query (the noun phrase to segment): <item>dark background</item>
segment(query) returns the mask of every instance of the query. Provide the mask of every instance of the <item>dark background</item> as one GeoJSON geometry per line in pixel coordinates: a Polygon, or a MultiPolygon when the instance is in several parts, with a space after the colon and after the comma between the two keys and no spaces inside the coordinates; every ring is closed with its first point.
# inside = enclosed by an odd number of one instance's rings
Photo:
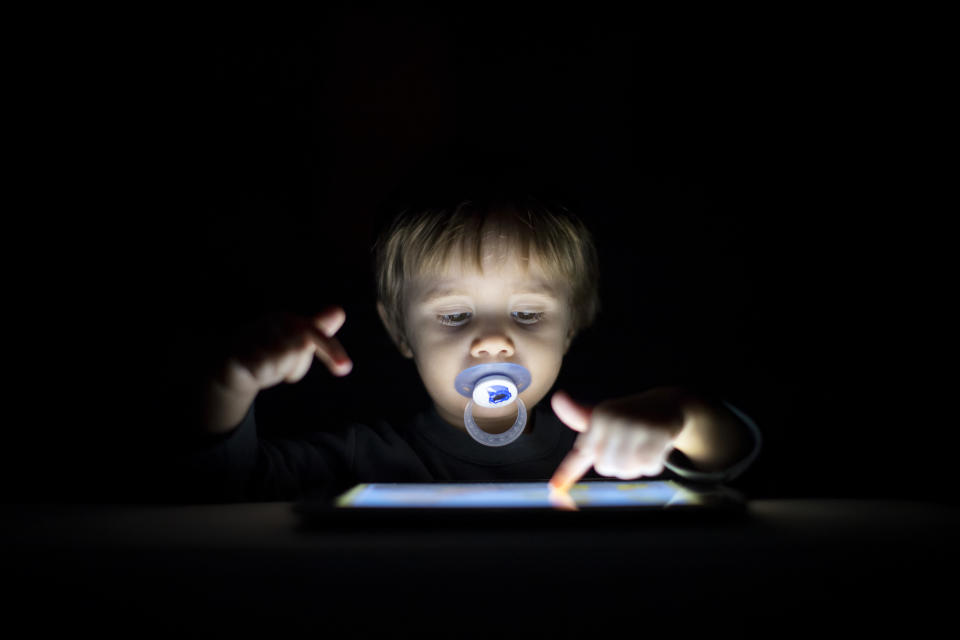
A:
{"type": "Polygon", "coordinates": [[[412,362],[397,354],[376,316],[369,247],[391,207],[411,185],[456,185],[466,177],[505,175],[566,199],[593,231],[600,253],[602,310],[595,326],[577,338],[556,384],[587,403],[676,382],[710,387],[755,418],[766,435],[764,454],[742,482],[753,496],[913,497],[953,501],[950,394],[933,364],[948,359],[936,330],[946,325],[940,306],[949,298],[937,216],[947,210],[923,202],[942,175],[924,146],[929,140],[919,67],[901,57],[896,38],[876,37],[854,17],[804,23],[771,19],[765,30],[687,28],[646,17],[552,9],[548,12],[351,10],[331,8],[306,30],[170,31],[118,66],[100,97],[115,108],[97,112],[118,142],[110,188],[119,198],[117,215],[86,225],[79,244],[67,238],[59,310],[70,310],[72,341],[42,386],[40,401],[66,417],[42,429],[14,434],[26,443],[8,462],[11,496],[82,500],[137,500],[153,460],[189,412],[190,387],[215,360],[226,335],[261,312],[280,309],[308,314],[338,303],[348,314],[339,338],[356,364],[350,377],[336,380],[317,363],[300,384],[267,390],[257,400],[262,429],[288,435],[325,423],[373,419],[419,409],[427,400],[412,362]]]}

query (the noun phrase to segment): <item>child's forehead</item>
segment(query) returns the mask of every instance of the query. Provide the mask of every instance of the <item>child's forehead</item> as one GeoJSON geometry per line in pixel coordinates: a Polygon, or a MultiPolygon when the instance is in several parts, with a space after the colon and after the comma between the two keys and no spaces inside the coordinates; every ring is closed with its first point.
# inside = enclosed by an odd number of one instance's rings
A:
{"type": "Polygon", "coordinates": [[[467,294],[479,286],[494,286],[506,293],[537,293],[559,298],[563,296],[565,291],[561,278],[533,256],[527,257],[514,254],[495,259],[484,259],[479,266],[453,257],[433,268],[420,271],[407,282],[411,292],[418,298],[434,297],[445,295],[467,294]]]}
{"type": "Polygon", "coordinates": [[[544,255],[527,228],[519,224],[518,220],[510,216],[496,215],[484,221],[481,227],[466,230],[460,237],[447,237],[421,252],[406,264],[404,288],[409,299],[424,299],[439,291],[468,293],[483,290],[489,293],[492,286],[504,293],[543,293],[559,299],[569,293],[567,281],[558,265],[544,255]]]}

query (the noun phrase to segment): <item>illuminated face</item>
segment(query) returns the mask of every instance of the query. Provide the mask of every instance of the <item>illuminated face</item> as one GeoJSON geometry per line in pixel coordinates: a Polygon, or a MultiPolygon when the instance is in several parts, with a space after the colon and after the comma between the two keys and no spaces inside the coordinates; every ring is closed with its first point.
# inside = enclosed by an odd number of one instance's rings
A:
{"type": "MultiPolygon", "coordinates": [[[[532,255],[527,269],[523,258],[503,248],[484,246],[481,272],[462,267],[458,256],[452,256],[447,270],[443,274],[421,276],[408,283],[406,291],[405,325],[410,349],[405,355],[414,358],[421,378],[441,417],[452,425],[464,430],[463,415],[468,400],[454,389],[454,381],[458,373],[475,365],[498,362],[515,363],[527,368],[532,376],[532,384],[519,395],[529,410],[545,396],[555,381],[572,337],[568,287],[540,266],[532,255]]],[[[473,407],[473,414],[478,425],[488,433],[500,433],[512,426],[517,414],[517,403],[500,407],[473,407]]]]}

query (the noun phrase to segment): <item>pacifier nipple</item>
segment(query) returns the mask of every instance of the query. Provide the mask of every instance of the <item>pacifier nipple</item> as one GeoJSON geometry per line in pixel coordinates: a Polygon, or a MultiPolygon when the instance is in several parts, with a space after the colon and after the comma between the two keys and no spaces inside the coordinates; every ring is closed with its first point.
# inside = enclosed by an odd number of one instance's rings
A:
{"type": "Polygon", "coordinates": [[[474,440],[487,446],[503,446],[516,440],[523,432],[527,418],[527,411],[518,394],[529,386],[531,379],[530,372],[522,366],[510,363],[491,363],[471,367],[461,372],[455,379],[455,387],[460,394],[470,399],[466,406],[464,414],[464,423],[468,433],[474,440]],[[480,429],[473,416],[472,410],[474,405],[490,408],[509,405],[516,402],[518,409],[517,419],[511,428],[501,434],[491,434],[480,429]]]}

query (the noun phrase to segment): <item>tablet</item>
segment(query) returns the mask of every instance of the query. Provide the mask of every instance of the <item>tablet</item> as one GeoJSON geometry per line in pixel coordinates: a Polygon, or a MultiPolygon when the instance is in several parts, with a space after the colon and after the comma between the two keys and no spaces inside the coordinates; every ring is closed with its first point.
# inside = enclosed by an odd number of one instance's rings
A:
{"type": "Polygon", "coordinates": [[[568,523],[662,519],[678,516],[712,517],[742,512],[746,502],[741,494],[723,486],[696,487],[671,480],[625,481],[592,480],[577,483],[565,495],[554,491],[544,482],[450,483],[381,483],[359,484],[330,500],[312,500],[299,503],[296,508],[306,524],[323,525],[358,523],[407,524],[469,523],[473,524],[568,523]]]}

